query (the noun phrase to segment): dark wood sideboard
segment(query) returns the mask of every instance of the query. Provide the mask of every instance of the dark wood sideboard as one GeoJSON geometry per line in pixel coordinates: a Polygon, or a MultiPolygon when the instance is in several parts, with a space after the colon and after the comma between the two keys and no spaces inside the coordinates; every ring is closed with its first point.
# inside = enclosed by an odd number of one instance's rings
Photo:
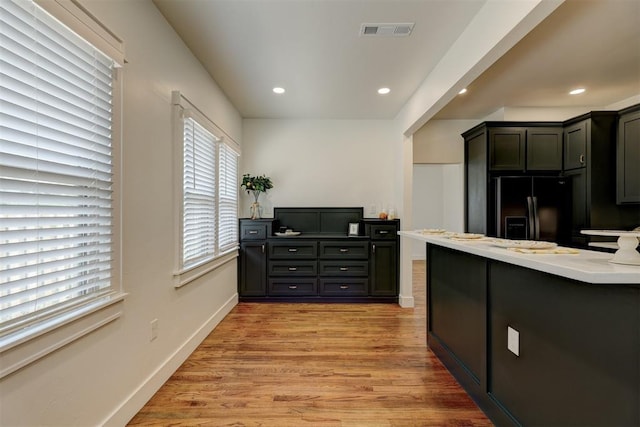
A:
{"type": "Polygon", "coordinates": [[[361,302],[397,302],[399,287],[399,220],[363,219],[363,208],[274,208],[274,218],[253,220],[240,218],[240,255],[238,265],[238,290],[240,301],[361,302]],[[301,233],[297,235],[278,236],[281,227],[301,233]],[[349,235],[349,224],[358,224],[358,235],[349,235]]]}

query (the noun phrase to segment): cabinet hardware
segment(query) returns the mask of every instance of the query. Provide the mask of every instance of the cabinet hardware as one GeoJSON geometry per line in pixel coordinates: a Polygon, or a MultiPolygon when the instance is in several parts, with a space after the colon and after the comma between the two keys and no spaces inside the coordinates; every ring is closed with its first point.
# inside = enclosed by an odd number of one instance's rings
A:
{"type": "Polygon", "coordinates": [[[297,268],[295,267],[289,267],[288,270],[291,271],[297,271],[297,268]]]}
{"type": "Polygon", "coordinates": [[[290,289],[297,289],[297,285],[291,285],[287,287],[290,289]]]}
{"type": "Polygon", "coordinates": [[[340,271],[347,271],[350,269],[347,267],[340,267],[340,271]]]}
{"type": "Polygon", "coordinates": [[[295,248],[289,248],[288,251],[291,252],[296,252],[299,250],[295,248]]]}
{"type": "Polygon", "coordinates": [[[341,284],[340,289],[344,289],[343,290],[350,288],[349,287],[348,285],[342,285],[341,284]]]}
{"type": "Polygon", "coordinates": [[[263,244],[261,245],[262,249],[262,253],[265,253],[265,245],[263,244]]]}
{"type": "Polygon", "coordinates": [[[258,234],[258,231],[256,230],[251,230],[250,229],[249,234],[258,234]]]}
{"type": "Polygon", "coordinates": [[[374,243],[372,246],[372,253],[376,254],[375,253],[376,249],[376,245],[374,243]]]}
{"type": "Polygon", "coordinates": [[[377,232],[380,234],[387,234],[390,232],[387,230],[381,230],[377,232]]]}
{"type": "Polygon", "coordinates": [[[579,162],[582,164],[586,163],[585,162],[585,155],[583,154],[581,154],[579,158],[579,162]]]}
{"type": "Polygon", "coordinates": [[[349,252],[349,249],[345,248],[341,248],[340,251],[340,252],[344,253],[349,252]]]}

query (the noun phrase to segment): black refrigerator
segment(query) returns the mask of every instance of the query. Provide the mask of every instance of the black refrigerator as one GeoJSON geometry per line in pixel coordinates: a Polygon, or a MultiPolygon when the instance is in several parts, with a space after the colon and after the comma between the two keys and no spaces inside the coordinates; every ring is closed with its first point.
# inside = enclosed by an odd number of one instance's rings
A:
{"type": "Polygon", "coordinates": [[[567,177],[558,177],[504,176],[494,178],[495,214],[495,224],[497,237],[512,239],[538,240],[565,243],[570,241],[570,184],[567,177]]]}

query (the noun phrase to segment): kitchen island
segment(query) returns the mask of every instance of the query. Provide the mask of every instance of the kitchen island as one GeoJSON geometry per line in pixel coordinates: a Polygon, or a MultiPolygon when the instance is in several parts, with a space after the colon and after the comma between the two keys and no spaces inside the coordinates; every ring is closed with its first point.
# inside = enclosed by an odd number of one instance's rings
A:
{"type": "Polygon", "coordinates": [[[400,236],[426,242],[427,260],[427,344],[496,425],[553,426],[640,426],[640,267],[609,263],[612,254],[585,250],[569,254],[526,254],[495,246],[490,239],[462,240],[417,232],[400,232],[400,236]]]}

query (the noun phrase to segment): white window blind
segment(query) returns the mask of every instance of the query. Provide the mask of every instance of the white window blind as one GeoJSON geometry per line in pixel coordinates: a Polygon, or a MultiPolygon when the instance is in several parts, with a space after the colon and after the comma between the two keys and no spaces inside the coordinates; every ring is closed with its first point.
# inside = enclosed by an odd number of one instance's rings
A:
{"type": "Polygon", "coordinates": [[[219,251],[224,252],[238,247],[238,153],[225,143],[220,143],[219,168],[219,209],[220,213],[219,218],[219,251]]]}
{"type": "Polygon", "coordinates": [[[184,122],[183,167],[183,204],[182,263],[184,268],[199,264],[213,258],[216,254],[217,231],[216,226],[216,200],[217,196],[216,177],[217,138],[210,132],[190,117],[185,117],[184,122]]]}
{"type": "Polygon", "coordinates": [[[113,185],[112,146],[112,88],[115,62],[90,45],[30,1],[2,1],[0,6],[0,198],[0,336],[85,307],[114,292],[112,280],[113,185]]]}

